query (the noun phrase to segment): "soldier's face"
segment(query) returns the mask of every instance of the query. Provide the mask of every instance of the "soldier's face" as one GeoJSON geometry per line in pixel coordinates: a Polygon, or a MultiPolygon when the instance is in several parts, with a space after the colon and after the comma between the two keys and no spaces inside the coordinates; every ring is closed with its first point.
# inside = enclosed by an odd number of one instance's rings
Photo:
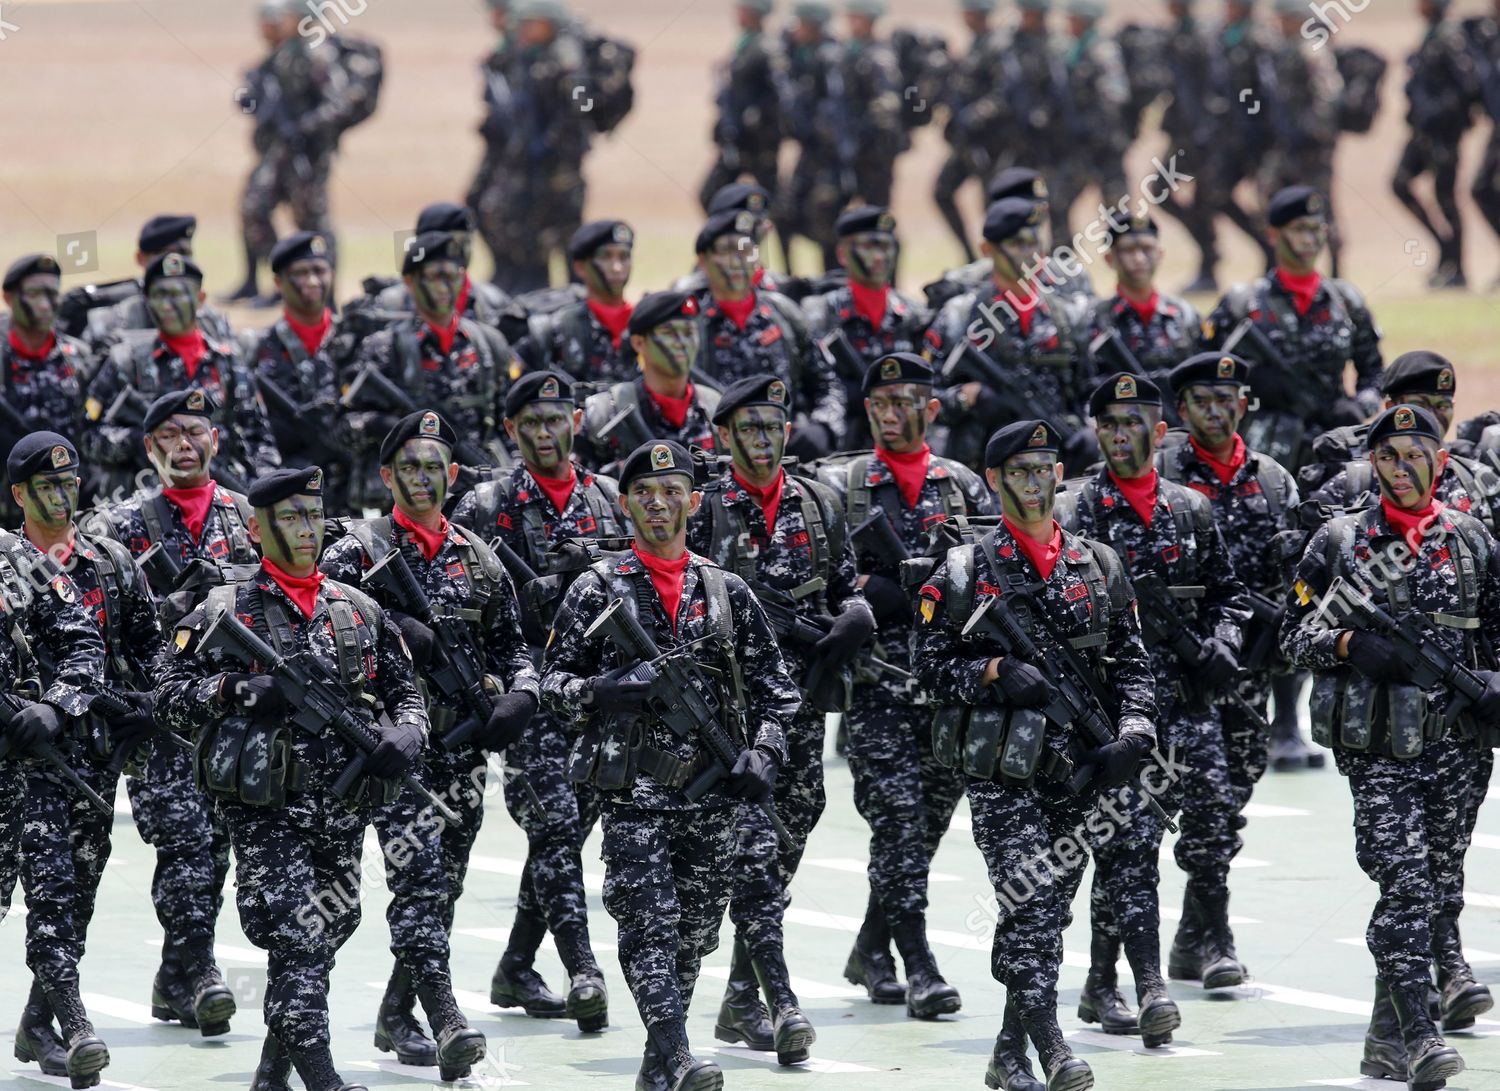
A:
{"type": "Polygon", "coordinates": [[[871,390],[864,402],[872,433],[876,437],[878,446],[896,453],[906,453],[918,450],[924,442],[927,429],[936,416],[939,404],[931,395],[931,387],[913,383],[881,385],[871,390]]]}
{"type": "Polygon", "coordinates": [[[852,236],[839,245],[840,259],[852,279],[867,287],[883,287],[889,284],[892,278],[897,250],[896,240],[893,236],[883,233],[867,233],[852,236]]]}
{"type": "Polygon", "coordinates": [[[631,245],[609,244],[600,248],[586,261],[575,263],[580,269],[590,293],[617,300],[623,295],[632,273],[633,251],[631,245]]]}
{"type": "Polygon", "coordinates": [[[193,487],[207,480],[212,458],[218,453],[218,431],[207,418],[191,415],[173,415],[145,436],[145,442],[149,460],[165,484],[170,487],[193,487]]]}
{"type": "Polygon", "coordinates": [[[409,516],[425,516],[441,509],[457,473],[457,466],[451,462],[451,453],[446,445],[432,439],[414,438],[406,442],[380,471],[381,479],[391,491],[396,506],[409,516]]]}
{"type": "Polygon", "coordinates": [[[763,24],[764,19],[760,12],[754,8],[744,5],[738,5],[736,9],[737,23],[741,30],[751,31],[760,29],[763,24]]]}
{"type": "Polygon", "coordinates": [[[1152,284],[1162,256],[1160,244],[1154,236],[1131,234],[1123,237],[1116,242],[1107,253],[1107,258],[1114,266],[1121,283],[1129,289],[1145,289],[1152,284]]]}
{"type": "Polygon", "coordinates": [[[546,476],[564,476],[559,471],[568,464],[573,449],[578,411],[566,403],[552,402],[536,402],[522,408],[515,417],[506,421],[507,431],[516,443],[526,464],[542,470],[546,476]]]}
{"type": "Polygon", "coordinates": [[[1003,513],[1016,523],[1034,523],[1052,520],[1059,475],[1059,464],[1053,451],[1022,452],[1007,459],[1003,465],[986,471],[986,477],[999,496],[1003,513]]]}
{"type": "Polygon", "coordinates": [[[1310,266],[1315,263],[1327,243],[1328,237],[1328,224],[1320,217],[1307,216],[1293,220],[1279,229],[1272,229],[1277,257],[1286,264],[1310,266]]]}
{"type": "Polygon", "coordinates": [[[60,294],[60,278],[57,274],[45,273],[34,273],[22,279],[16,290],[5,293],[5,300],[12,313],[12,319],[19,328],[41,333],[51,330],[55,321],[60,294]]]}
{"type": "Polygon", "coordinates": [[[1186,388],[1179,400],[1179,412],[1193,437],[1204,447],[1216,449],[1231,441],[1247,409],[1247,401],[1239,384],[1198,384],[1186,388]]]}
{"type": "Polygon", "coordinates": [[[752,235],[732,235],[717,238],[700,260],[710,287],[714,294],[731,298],[741,297],[751,290],[752,278],[758,256],[758,246],[752,235]]]}
{"type": "Polygon", "coordinates": [[[873,35],[875,23],[875,18],[869,15],[860,13],[851,13],[847,16],[849,30],[851,37],[861,40],[869,40],[873,35]]]}
{"type": "Polygon", "coordinates": [[[39,473],[28,479],[23,486],[12,486],[12,495],[24,512],[27,522],[55,531],[67,527],[77,510],[81,481],[72,470],[49,473],[39,473]]]}
{"type": "Polygon", "coordinates": [[[536,47],[543,46],[553,41],[557,33],[555,24],[549,19],[543,18],[529,18],[522,21],[518,28],[518,38],[523,45],[529,47],[536,47]]]}
{"type": "Polygon", "coordinates": [[[171,277],[155,281],[146,297],[147,307],[157,328],[166,336],[181,336],[192,330],[196,324],[199,304],[201,300],[201,290],[197,282],[187,278],[171,277]]]}
{"type": "MultiPolygon", "coordinates": [[[[1429,410],[1438,420],[1442,431],[1445,436],[1455,420],[1454,401],[1451,395],[1419,393],[1405,393],[1399,396],[1399,403],[1414,405],[1429,410]]],[[[1387,408],[1398,403],[1387,399],[1387,408]]]]}
{"type": "Polygon", "coordinates": [[[1046,11],[1030,8],[1021,9],[1020,18],[1020,28],[1029,33],[1039,33],[1045,30],[1047,21],[1046,11]]]}
{"type": "Polygon", "coordinates": [[[963,13],[963,21],[966,28],[973,34],[977,35],[987,32],[989,25],[989,15],[985,12],[967,9],[963,13]]]}
{"type": "Polygon", "coordinates": [[[748,406],[733,412],[728,426],[719,426],[720,440],[730,451],[735,468],[754,483],[769,481],[780,467],[790,428],[785,411],[768,406],[748,406]]]}
{"type": "Polygon", "coordinates": [[[300,576],[310,574],[320,554],[325,531],[323,502],[320,495],[297,495],[264,509],[256,509],[250,523],[251,536],[259,543],[264,557],[291,575],[300,576]]]}
{"type": "Polygon", "coordinates": [[[414,300],[423,311],[443,322],[449,321],[454,313],[466,274],[463,265],[449,259],[426,264],[406,279],[414,300]]]}
{"type": "Polygon", "coordinates": [[[1155,448],[1166,428],[1160,417],[1160,413],[1152,408],[1128,403],[1106,405],[1096,420],[1095,431],[1109,469],[1118,477],[1128,479],[1142,476],[1150,469],[1155,448]]]}
{"type": "Polygon", "coordinates": [[[638,339],[637,351],[642,353],[647,366],[675,377],[687,376],[698,356],[700,341],[698,325],[695,319],[687,316],[657,325],[646,335],[632,339],[633,346],[638,339]]]}
{"type": "Polygon", "coordinates": [[[1094,26],[1095,20],[1089,17],[1078,15],[1069,15],[1067,18],[1069,34],[1076,39],[1084,37],[1094,26]]]}
{"type": "Polygon", "coordinates": [[[1034,271],[1044,261],[1046,250],[1043,227],[1039,224],[1025,226],[1012,238],[991,245],[993,263],[996,274],[1006,280],[1021,281],[1030,269],[1034,271]]]}
{"type": "Polygon", "coordinates": [[[1182,20],[1192,14],[1192,5],[1182,0],[1174,0],[1167,5],[1170,16],[1176,20],[1182,20]]]}
{"type": "Polygon", "coordinates": [[[688,520],[697,510],[703,495],[693,489],[693,479],[685,474],[672,474],[637,478],[631,482],[628,492],[620,498],[621,507],[631,520],[638,540],[644,544],[669,545],[685,535],[688,520]]]}
{"type": "Polygon", "coordinates": [[[1373,467],[1377,483],[1383,498],[1402,510],[1422,509],[1430,502],[1435,484],[1447,463],[1447,453],[1436,442],[1424,437],[1390,436],[1368,455],[1373,467]]]}
{"type": "Polygon", "coordinates": [[[304,313],[320,312],[328,305],[333,279],[333,268],[327,260],[320,258],[311,258],[294,262],[287,267],[274,279],[287,307],[295,312],[304,313]]]}
{"type": "Polygon", "coordinates": [[[1243,21],[1250,18],[1252,14],[1252,8],[1249,4],[1235,0],[1229,0],[1226,6],[1226,18],[1231,23],[1243,21]]]}

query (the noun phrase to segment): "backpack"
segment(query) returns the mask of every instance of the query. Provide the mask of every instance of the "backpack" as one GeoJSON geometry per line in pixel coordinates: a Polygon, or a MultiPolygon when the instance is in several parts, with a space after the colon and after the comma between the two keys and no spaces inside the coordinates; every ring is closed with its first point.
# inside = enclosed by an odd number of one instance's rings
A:
{"type": "Polygon", "coordinates": [[[1344,85],[1338,104],[1337,114],[1340,131],[1364,134],[1369,132],[1380,109],[1382,88],[1388,65],[1385,58],[1365,47],[1356,46],[1335,49],[1335,57],[1344,85]]]}
{"type": "Polygon", "coordinates": [[[610,133],[621,123],[634,107],[635,94],[632,79],[637,53],[635,47],[623,41],[587,31],[582,37],[589,88],[593,102],[589,115],[598,133],[610,133]]]}
{"type": "Polygon", "coordinates": [[[930,123],[947,85],[952,63],[945,37],[935,32],[903,28],[892,31],[889,44],[895,54],[904,92],[900,117],[903,128],[909,130],[922,127],[930,123]]]}
{"type": "Polygon", "coordinates": [[[98,285],[83,285],[68,290],[59,301],[56,328],[71,337],[81,338],[87,333],[89,312],[101,308],[112,307],[142,292],[141,280],[130,278],[98,285]]]}
{"type": "Polygon", "coordinates": [[[330,40],[335,52],[336,62],[345,74],[349,84],[348,109],[341,111],[335,126],[336,137],[341,137],[344,133],[369,119],[376,111],[383,83],[384,71],[383,56],[380,47],[369,40],[340,33],[332,36],[330,40]]]}

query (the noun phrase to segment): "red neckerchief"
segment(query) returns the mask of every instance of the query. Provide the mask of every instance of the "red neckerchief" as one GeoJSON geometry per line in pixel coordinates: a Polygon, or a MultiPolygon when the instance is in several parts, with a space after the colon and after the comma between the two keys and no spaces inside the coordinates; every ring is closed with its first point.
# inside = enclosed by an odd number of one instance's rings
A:
{"type": "Polygon", "coordinates": [[[306,617],[310,618],[314,611],[319,588],[326,578],[323,572],[315,567],[311,575],[306,577],[295,577],[282,570],[268,559],[262,559],[262,568],[306,617]]]}
{"type": "Polygon", "coordinates": [[[761,287],[766,276],[766,271],[764,267],[757,267],[753,272],[751,277],[752,283],[758,290],[761,287]]]}
{"type": "Polygon", "coordinates": [[[633,310],[633,305],[627,301],[616,305],[603,304],[591,299],[586,304],[594,317],[609,333],[614,347],[619,347],[633,310]]]}
{"type": "Polygon", "coordinates": [[[8,340],[14,353],[24,359],[34,362],[41,362],[45,360],[55,347],[57,342],[55,332],[49,331],[48,336],[43,346],[38,350],[33,350],[27,347],[19,338],[17,329],[13,326],[9,329],[8,340]]]}
{"type": "Polygon", "coordinates": [[[442,353],[446,356],[451,352],[459,327],[462,312],[455,310],[447,327],[443,328],[427,321],[427,325],[437,338],[442,353]]]}
{"type": "Polygon", "coordinates": [[[782,495],[782,489],[785,479],[785,470],[779,468],[776,479],[763,489],[755,486],[746,481],[735,468],[730,470],[734,479],[760,507],[769,533],[774,532],[776,518],[782,495]]]}
{"type": "Polygon", "coordinates": [[[691,556],[686,550],[677,560],[667,560],[643,553],[633,544],[633,551],[645,567],[662,602],[674,634],[677,630],[677,615],[683,591],[685,571],[691,556]]]}
{"type": "Polygon", "coordinates": [[[907,453],[896,453],[877,446],[875,450],[876,457],[888,467],[894,478],[904,501],[909,508],[915,508],[928,473],[931,451],[926,443],[918,451],[907,453]]]}
{"type": "Polygon", "coordinates": [[[288,311],[284,311],[284,317],[292,331],[297,335],[309,356],[315,355],[321,346],[332,322],[332,311],[325,307],[321,320],[316,324],[310,325],[300,322],[288,311]]]}
{"type": "Polygon", "coordinates": [[[172,488],[162,488],[162,495],[179,510],[196,545],[199,540],[217,488],[216,482],[211,480],[201,486],[180,489],[172,488]]]}
{"type": "Polygon", "coordinates": [[[1156,314],[1159,304],[1159,292],[1153,291],[1148,299],[1143,302],[1139,301],[1120,290],[1119,294],[1137,314],[1143,325],[1149,325],[1156,314]]]}
{"type": "Polygon", "coordinates": [[[1040,307],[1041,296],[1036,290],[1027,291],[1025,299],[1017,294],[996,285],[996,302],[1002,302],[1015,312],[1023,336],[1028,336],[1036,310],[1040,307]]]}
{"type": "Polygon", "coordinates": [[[1433,498],[1423,509],[1407,511],[1396,507],[1382,495],[1381,501],[1383,512],[1388,523],[1402,536],[1414,555],[1420,555],[1425,530],[1429,529],[1444,507],[1443,503],[1433,498]]]}
{"type": "Polygon", "coordinates": [[[160,335],[166,347],[182,360],[190,380],[195,378],[197,369],[207,351],[207,347],[200,329],[194,327],[189,333],[179,336],[169,336],[164,333],[160,335]]]}
{"type": "Polygon", "coordinates": [[[1121,479],[1108,470],[1109,476],[1146,527],[1150,527],[1157,497],[1158,477],[1154,467],[1146,474],[1133,479],[1121,479]]]}
{"type": "Polygon", "coordinates": [[[737,301],[715,300],[720,310],[734,322],[740,331],[744,331],[757,302],[757,294],[752,291],[745,299],[737,301]]]}
{"type": "Polygon", "coordinates": [[[560,514],[564,511],[576,483],[576,470],[570,462],[568,469],[568,475],[565,479],[551,478],[532,472],[531,476],[547,497],[555,510],[560,514]]]}
{"type": "Polygon", "coordinates": [[[659,393],[646,386],[646,391],[668,424],[679,430],[685,426],[694,398],[694,384],[688,383],[684,397],[678,398],[659,393]]]}
{"type": "Polygon", "coordinates": [[[1195,453],[1215,474],[1223,485],[1228,485],[1240,468],[1244,466],[1248,454],[1245,442],[1237,433],[1234,437],[1233,452],[1229,462],[1225,463],[1218,460],[1193,437],[1189,437],[1190,443],[1195,453]]]}
{"type": "Polygon", "coordinates": [[[1321,274],[1316,270],[1308,274],[1302,275],[1293,274],[1278,266],[1276,272],[1277,280],[1284,289],[1292,295],[1294,304],[1299,316],[1306,315],[1321,285],[1321,274]]]}
{"type": "Polygon", "coordinates": [[[463,283],[455,303],[455,313],[458,315],[465,315],[472,292],[472,283],[466,271],[463,283]]]}
{"type": "Polygon", "coordinates": [[[856,312],[867,320],[877,331],[881,326],[888,307],[890,286],[871,288],[850,280],[848,284],[856,312]]]}
{"type": "Polygon", "coordinates": [[[1053,532],[1048,542],[1042,543],[1031,537],[1024,532],[1006,516],[1002,516],[1002,523],[1014,538],[1017,545],[1036,569],[1043,580],[1049,579],[1062,550],[1062,532],[1059,524],[1053,521],[1053,532]]]}
{"type": "Polygon", "coordinates": [[[77,547],[76,528],[70,528],[68,540],[59,546],[55,546],[41,550],[60,565],[66,567],[70,561],[77,547]]]}
{"type": "Polygon", "coordinates": [[[440,525],[435,531],[419,524],[398,508],[393,508],[392,517],[395,524],[409,533],[416,542],[425,559],[431,562],[448,538],[450,527],[446,518],[440,517],[440,525]]]}

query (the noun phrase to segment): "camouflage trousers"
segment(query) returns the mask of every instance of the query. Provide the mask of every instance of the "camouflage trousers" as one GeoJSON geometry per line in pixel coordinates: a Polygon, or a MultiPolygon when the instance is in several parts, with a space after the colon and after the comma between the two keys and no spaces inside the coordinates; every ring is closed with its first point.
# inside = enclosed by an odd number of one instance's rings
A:
{"type": "Polygon", "coordinates": [[[788,736],[788,759],[778,774],[774,791],[775,811],[790,835],[789,843],[781,843],[767,816],[757,805],[743,804],[740,810],[729,916],[753,956],[781,953],[783,944],[783,915],[790,898],[789,889],[811,832],[826,806],[823,762],[824,714],[802,706],[788,736]]]}
{"type": "Polygon", "coordinates": [[[871,829],[868,871],[870,888],[877,895],[889,921],[924,913],[927,905],[927,877],[933,857],[964,791],[963,773],[941,766],[933,755],[931,736],[932,708],[893,701],[888,691],[879,685],[856,685],[853,706],[848,714],[848,762],[854,781],[854,804],[871,829]]]}
{"type": "Polygon", "coordinates": [[[513,296],[549,286],[551,254],[564,251],[573,233],[581,226],[586,189],[580,168],[573,164],[533,167],[487,155],[470,194],[471,206],[475,209],[480,233],[491,250],[494,261],[493,282],[513,296]]]}
{"type": "MultiPolygon", "coordinates": [[[[1488,748],[1476,748],[1471,769],[1472,777],[1466,801],[1464,818],[1465,844],[1472,842],[1480,809],[1487,796],[1494,766],[1494,751],[1488,748]]],[[[1447,893],[1440,907],[1440,914],[1456,920],[1463,907],[1463,893],[1465,886],[1461,860],[1459,881],[1455,889],[1447,893]]]]}
{"type": "MultiPolygon", "coordinates": [[[[1074,234],[1071,215],[1073,207],[1090,186],[1097,188],[1100,202],[1112,208],[1124,197],[1135,197],[1126,184],[1122,154],[1110,148],[1084,147],[1062,157],[1050,185],[1052,198],[1050,204],[1053,236],[1059,246],[1070,244],[1074,234]]],[[[1085,213],[1085,222],[1092,222],[1099,216],[1096,209],[1092,215],[1085,213]]]]}
{"type": "Polygon", "coordinates": [[[1061,785],[1039,782],[1030,789],[970,778],[968,788],[975,842],[983,855],[996,899],[991,971],[1023,1013],[1055,1015],[1057,978],[1063,955],[1062,936],[1072,919],[1072,904],[1088,860],[1087,845],[1076,834],[1087,818],[1091,801],[1072,795],[1061,785]]]}
{"type": "MultiPolygon", "coordinates": [[[[79,793],[46,767],[28,763],[25,785],[25,810],[21,844],[21,878],[26,898],[26,957],[28,968],[44,986],[77,981],[88,927],[94,913],[98,887],[110,855],[113,814],[102,815],[79,793]]],[[[118,778],[102,765],[82,759],[73,764],[83,780],[109,803],[113,801],[118,778]]]]}
{"type": "MultiPolygon", "coordinates": [[[[1268,768],[1268,737],[1263,726],[1254,721],[1237,704],[1218,704],[1225,742],[1230,795],[1232,799],[1236,831],[1245,827],[1243,812],[1250,800],[1255,786],[1268,768]]],[[[1268,706],[1271,680],[1269,674],[1259,672],[1242,685],[1239,692],[1254,709],[1265,719],[1268,706]]]]}
{"type": "Polygon", "coordinates": [[[1393,989],[1428,987],[1432,960],[1431,921],[1443,908],[1462,905],[1464,856],[1469,843],[1466,808],[1475,777],[1476,750],[1471,744],[1444,740],[1427,743],[1421,755],[1408,761],[1335,750],[1338,769],[1347,778],[1353,799],[1356,859],[1360,867],[1379,887],[1379,895],[1365,935],[1379,978],[1393,989]]]}
{"type": "Polygon", "coordinates": [[[328,990],[336,954],[360,921],[361,851],[368,815],[349,809],[320,782],[282,808],[267,808],[220,800],[218,805],[228,825],[236,859],[236,891],[241,926],[248,940],[267,953],[267,978],[263,1015],[268,1029],[288,1050],[304,1050],[329,1042],[328,990]]]}
{"type": "Polygon", "coordinates": [[[152,900],[163,931],[163,962],[190,965],[193,952],[212,951],[216,920],[223,904],[225,882],[229,869],[230,837],[223,819],[194,783],[191,753],[158,738],[151,747],[141,776],[127,778],[126,785],[138,832],[156,850],[157,862],[152,883],[152,900]]]}
{"type": "Polygon", "coordinates": [[[602,811],[605,908],[617,923],[620,964],[646,1029],[682,1020],[689,1007],[703,957],[718,948],[720,926],[729,900],[736,824],[742,811],[737,806],[685,811],[645,811],[628,806],[606,805],[602,811]]]}
{"type": "Polygon", "coordinates": [[[20,868],[21,821],[25,805],[25,776],[20,762],[8,760],[0,764],[0,923],[8,914],[20,868]]]}
{"type": "Polygon", "coordinates": [[[1471,187],[1471,196],[1493,231],[1500,235],[1500,124],[1493,128],[1471,187]]]}
{"type": "Polygon", "coordinates": [[[853,184],[852,176],[841,181],[840,172],[829,164],[834,161],[832,149],[812,149],[801,152],[791,175],[778,192],[773,218],[785,247],[790,247],[793,236],[800,235],[814,242],[821,250],[825,270],[837,267],[834,223],[851,195],[845,191],[845,182],[853,184]]]}
{"type": "Polygon", "coordinates": [[[329,212],[328,188],[332,152],[297,152],[287,145],[278,142],[266,149],[248,177],[240,206],[243,235],[247,249],[258,259],[267,260],[278,237],[271,217],[281,204],[287,204],[298,230],[320,231],[332,238],[332,224],[329,212]]]}

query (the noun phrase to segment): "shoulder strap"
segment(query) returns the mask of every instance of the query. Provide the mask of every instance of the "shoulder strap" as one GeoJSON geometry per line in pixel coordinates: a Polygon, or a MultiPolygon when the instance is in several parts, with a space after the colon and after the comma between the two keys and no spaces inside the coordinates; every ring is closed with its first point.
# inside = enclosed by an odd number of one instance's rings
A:
{"type": "Polygon", "coordinates": [[[490,599],[503,584],[503,571],[495,555],[484,542],[481,536],[468,528],[452,524],[464,542],[464,548],[460,549],[461,564],[482,605],[490,599]]]}
{"type": "Polygon", "coordinates": [[[214,493],[213,507],[219,512],[225,526],[230,546],[230,560],[235,563],[252,563],[258,560],[258,556],[249,539],[248,523],[251,512],[247,502],[230,493],[231,501],[226,503],[219,498],[228,491],[218,488],[214,493]]]}
{"type": "MultiPolygon", "coordinates": [[[[169,515],[166,509],[167,502],[163,494],[159,490],[144,497],[141,506],[141,512],[151,545],[164,544],[166,536],[165,528],[169,515]]],[[[174,563],[178,560],[173,558],[174,563]]]]}
{"type": "Polygon", "coordinates": [[[1283,500],[1280,494],[1281,478],[1276,475],[1269,460],[1259,455],[1251,455],[1255,460],[1256,476],[1267,505],[1267,511],[1273,521],[1279,524],[1284,510],[1283,500]]]}
{"type": "Polygon", "coordinates": [[[121,677],[128,677],[129,671],[123,652],[123,642],[121,637],[122,588],[120,572],[133,563],[124,547],[106,538],[102,537],[92,540],[98,547],[98,554],[94,562],[100,584],[105,646],[112,665],[121,677]]]}
{"type": "Polygon", "coordinates": [[[392,529],[392,523],[389,516],[383,516],[370,519],[351,521],[348,530],[360,544],[366,556],[373,562],[377,562],[389,552],[392,529]]]}
{"type": "MultiPolygon", "coordinates": [[[[945,561],[948,583],[945,615],[954,628],[962,628],[973,614],[975,603],[975,550],[972,545],[963,544],[948,548],[945,561]]],[[[986,538],[994,537],[992,533],[986,538]]]]}
{"type": "Polygon", "coordinates": [[[843,553],[847,543],[847,530],[843,515],[832,490],[822,483],[798,475],[795,479],[802,489],[802,513],[811,539],[813,569],[816,574],[826,577],[831,566],[843,553]]]}
{"type": "Polygon", "coordinates": [[[710,521],[710,549],[715,559],[727,555],[728,567],[743,580],[753,583],[756,579],[755,556],[751,547],[748,523],[738,505],[732,506],[724,503],[721,495],[716,493],[714,503],[708,505],[710,521]]]}
{"type": "Polygon", "coordinates": [[[414,394],[421,389],[421,365],[420,350],[416,334],[403,322],[393,330],[402,384],[405,390],[414,394]]]}
{"type": "Polygon", "coordinates": [[[846,507],[848,520],[851,525],[857,527],[870,517],[871,506],[871,491],[868,481],[868,473],[873,455],[863,454],[850,459],[846,468],[846,507]]]}

